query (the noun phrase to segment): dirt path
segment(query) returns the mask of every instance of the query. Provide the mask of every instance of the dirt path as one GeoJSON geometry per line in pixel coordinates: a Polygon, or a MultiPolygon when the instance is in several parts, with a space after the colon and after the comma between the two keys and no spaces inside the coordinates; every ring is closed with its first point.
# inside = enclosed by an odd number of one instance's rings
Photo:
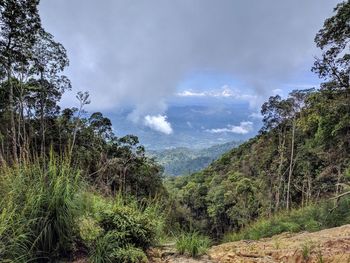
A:
{"type": "Polygon", "coordinates": [[[175,245],[174,243],[168,243],[170,244],[165,244],[162,246],[154,249],[149,252],[151,256],[150,262],[153,263],[214,263],[218,261],[214,261],[210,260],[208,255],[206,255],[196,259],[182,255],[180,255],[176,252],[175,245]]]}
{"type": "Polygon", "coordinates": [[[248,262],[246,263],[265,262],[278,263],[282,262],[289,263],[299,263],[303,262],[314,263],[337,263],[345,263],[350,262],[350,225],[345,225],[340,227],[323,230],[318,232],[310,233],[305,232],[296,234],[290,234],[286,233],[269,238],[256,241],[243,241],[228,243],[212,247],[207,254],[216,262],[225,263],[248,262]]]}
{"type": "Polygon", "coordinates": [[[242,241],[227,243],[210,248],[207,256],[196,259],[178,255],[175,250],[173,244],[168,244],[160,248],[153,250],[154,256],[151,262],[158,263],[252,263],[330,263],[350,263],[350,224],[345,226],[323,230],[318,232],[310,233],[306,232],[295,234],[286,233],[257,241],[242,241]]]}

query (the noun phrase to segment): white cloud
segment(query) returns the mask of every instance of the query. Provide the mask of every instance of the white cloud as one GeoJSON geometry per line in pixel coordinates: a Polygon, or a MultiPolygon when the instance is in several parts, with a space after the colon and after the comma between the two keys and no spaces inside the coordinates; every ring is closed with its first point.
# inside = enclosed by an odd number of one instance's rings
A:
{"type": "Polygon", "coordinates": [[[253,130],[253,123],[249,121],[243,121],[245,122],[240,122],[240,124],[239,126],[229,125],[225,128],[221,128],[206,130],[212,133],[231,133],[242,134],[246,134],[253,130]]]}
{"type": "Polygon", "coordinates": [[[260,112],[254,112],[250,114],[249,117],[253,119],[262,119],[263,117],[260,112]]]}
{"type": "Polygon", "coordinates": [[[188,121],[186,123],[189,128],[193,128],[192,123],[188,121]]]}
{"type": "Polygon", "coordinates": [[[185,90],[185,91],[179,93],[176,95],[183,97],[201,97],[206,96],[208,95],[204,92],[193,92],[189,90],[185,90]]]}
{"type": "Polygon", "coordinates": [[[277,89],[272,90],[273,95],[279,95],[283,92],[282,89],[277,88],[277,89]]]}
{"type": "Polygon", "coordinates": [[[167,120],[167,116],[163,115],[156,115],[154,116],[148,115],[144,117],[144,124],[148,127],[152,129],[168,135],[172,133],[173,131],[171,125],[167,120]]]}
{"type": "Polygon", "coordinates": [[[220,88],[222,89],[217,89],[206,91],[200,92],[189,90],[185,90],[181,92],[177,93],[177,96],[184,97],[203,97],[224,98],[230,98],[236,100],[244,101],[248,102],[251,108],[260,107],[260,102],[263,100],[259,96],[250,94],[246,94],[241,91],[238,89],[234,89],[229,86],[230,85],[225,85],[220,88]]]}
{"type": "Polygon", "coordinates": [[[320,87],[318,86],[321,84],[317,83],[289,83],[284,85],[282,85],[288,88],[297,89],[308,89],[320,87]]]}

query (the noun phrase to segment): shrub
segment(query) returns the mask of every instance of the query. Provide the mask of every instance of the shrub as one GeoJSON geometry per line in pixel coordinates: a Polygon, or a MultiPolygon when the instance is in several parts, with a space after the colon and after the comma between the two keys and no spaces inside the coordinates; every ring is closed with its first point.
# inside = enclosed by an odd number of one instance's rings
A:
{"type": "MultiPolygon", "coordinates": [[[[127,263],[140,262],[146,262],[147,258],[143,250],[156,243],[162,233],[162,227],[164,224],[164,220],[157,205],[149,203],[142,205],[132,198],[124,198],[118,195],[114,201],[106,199],[108,209],[94,205],[90,210],[98,221],[98,225],[102,230],[99,235],[91,245],[84,243],[92,249],[90,257],[91,261],[96,263],[113,262],[123,262],[127,263]]],[[[102,201],[97,197],[98,203],[102,201]]]]}
{"type": "Polygon", "coordinates": [[[83,216],[85,217],[80,218],[78,225],[79,230],[79,234],[83,242],[89,247],[90,247],[97,238],[102,234],[103,230],[98,224],[97,220],[93,219],[94,218],[87,216],[83,216]]]}
{"type": "Polygon", "coordinates": [[[114,262],[133,263],[144,263],[148,262],[147,256],[145,254],[140,248],[137,248],[133,246],[128,245],[127,247],[116,249],[112,254],[113,263],[114,262]]]}
{"type": "Polygon", "coordinates": [[[196,232],[192,232],[190,233],[183,233],[178,236],[176,240],[176,247],[177,251],[181,254],[187,253],[193,257],[196,257],[200,255],[205,254],[210,244],[210,240],[208,237],[201,235],[196,232]]]}

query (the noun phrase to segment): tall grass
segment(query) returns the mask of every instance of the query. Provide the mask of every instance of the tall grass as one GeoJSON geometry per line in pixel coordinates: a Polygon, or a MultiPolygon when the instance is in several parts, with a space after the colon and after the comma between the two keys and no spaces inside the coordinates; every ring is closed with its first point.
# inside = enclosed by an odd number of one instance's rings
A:
{"type": "Polygon", "coordinates": [[[186,253],[193,257],[198,257],[196,256],[202,255],[206,253],[208,248],[210,245],[210,240],[208,237],[198,234],[200,233],[194,232],[191,232],[187,233],[181,233],[176,239],[176,249],[179,253],[180,254],[184,254],[186,253]]]}
{"type": "Polygon", "coordinates": [[[3,261],[24,262],[34,261],[37,262],[44,261],[68,254],[72,249],[74,235],[75,229],[76,197],[79,190],[79,173],[70,168],[70,165],[65,160],[58,160],[51,155],[49,162],[45,165],[38,162],[31,164],[24,164],[13,167],[5,166],[1,167],[0,174],[0,257],[3,261]]]}
{"type": "Polygon", "coordinates": [[[54,262],[60,259],[72,257],[75,247],[90,256],[91,262],[146,262],[147,260],[144,250],[150,246],[156,244],[163,234],[164,218],[159,202],[153,201],[140,201],[133,198],[119,195],[115,198],[103,196],[95,191],[88,191],[77,171],[72,169],[68,161],[57,159],[52,155],[46,163],[39,162],[18,165],[13,167],[7,166],[0,167],[0,262],[54,262]]]}
{"type": "Polygon", "coordinates": [[[291,212],[282,212],[273,216],[270,218],[263,218],[249,225],[238,232],[230,233],[226,234],[223,240],[224,242],[239,241],[237,240],[250,239],[255,240],[266,237],[270,237],[285,232],[294,232],[307,231],[312,232],[324,229],[338,226],[350,223],[350,198],[344,198],[339,203],[337,208],[333,210],[333,202],[329,201],[290,211],[291,212]]]}

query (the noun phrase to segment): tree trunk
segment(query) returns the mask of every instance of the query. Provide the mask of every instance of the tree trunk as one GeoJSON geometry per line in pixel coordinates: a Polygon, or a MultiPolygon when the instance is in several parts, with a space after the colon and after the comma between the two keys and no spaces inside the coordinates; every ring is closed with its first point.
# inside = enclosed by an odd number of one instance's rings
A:
{"type": "Polygon", "coordinates": [[[293,167],[294,151],[295,133],[295,118],[293,118],[292,130],[292,134],[291,151],[290,162],[289,171],[287,187],[287,198],[286,209],[289,210],[290,206],[291,199],[290,194],[290,187],[292,175],[293,167]]]}
{"type": "Polygon", "coordinates": [[[15,119],[15,115],[14,98],[13,87],[11,79],[12,78],[11,73],[11,69],[10,65],[7,69],[7,75],[9,87],[9,98],[10,118],[10,122],[11,140],[12,150],[13,160],[16,164],[18,160],[17,153],[17,145],[16,134],[15,119]]]}
{"type": "Polygon", "coordinates": [[[45,126],[44,113],[45,101],[44,103],[45,96],[44,92],[45,90],[43,80],[43,72],[41,72],[41,81],[40,79],[41,85],[41,89],[42,89],[41,93],[40,104],[40,125],[42,141],[41,144],[41,154],[44,158],[45,154],[45,126]]]}
{"type": "Polygon", "coordinates": [[[276,197],[276,205],[275,210],[278,211],[280,203],[280,194],[282,183],[282,178],[283,174],[282,173],[284,157],[285,136],[285,129],[283,129],[281,134],[282,138],[279,146],[280,147],[279,152],[280,150],[280,161],[278,171],[278,187],[276,197]]]}
{"type": "Polygon", "coordinates": [[[308,178],[307,182],[308,186],[307,195],[307,205],[309,205],[311,200],[312,192],[312,179],[310,174],[308,174],[308,178]]]}

